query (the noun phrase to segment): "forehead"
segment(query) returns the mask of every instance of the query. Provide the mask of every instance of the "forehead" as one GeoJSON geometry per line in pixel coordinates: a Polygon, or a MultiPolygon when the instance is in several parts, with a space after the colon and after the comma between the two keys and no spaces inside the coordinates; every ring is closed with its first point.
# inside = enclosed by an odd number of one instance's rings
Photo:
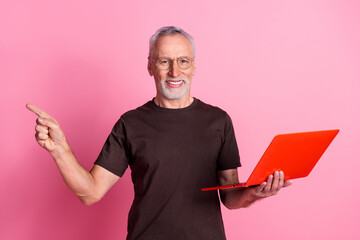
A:
{"type": "Polygon", "coordinates": [[[154,52],[155,57],[173,57],[186,56],[193,57],[193,54],[192,47],[191,43],[187,38],[180,34],[177,34],[173,35],[168,35],[162,36],[157,39],[155,43],[155,47],[154,52]]]}

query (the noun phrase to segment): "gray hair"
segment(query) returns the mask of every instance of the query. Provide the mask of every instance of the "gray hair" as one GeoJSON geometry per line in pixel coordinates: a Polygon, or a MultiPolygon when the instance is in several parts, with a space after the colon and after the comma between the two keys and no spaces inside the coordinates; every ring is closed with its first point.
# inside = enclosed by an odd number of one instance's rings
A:
{"type": "Polygon", "coordinates": [[[178,34],[182,35],[187,38],[190,42],[192,47],[193,54],[195,55],[195,45],[193,37],[187,33],[183,30],[179,28],[172,26],[161,27],[150,39],[149,44],[149,56],[150,58],[153,54],[156,40],[160,37],[162,36],[171,35],[169,36],[178,34]]]}

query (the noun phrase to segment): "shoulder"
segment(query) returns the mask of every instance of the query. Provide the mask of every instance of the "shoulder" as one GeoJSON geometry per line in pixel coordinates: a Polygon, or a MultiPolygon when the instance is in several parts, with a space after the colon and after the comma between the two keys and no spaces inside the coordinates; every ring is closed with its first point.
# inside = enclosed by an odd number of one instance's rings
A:
{"type": "Polygon", "coordinates": [[[152,106],[151,101],[148,101],[148,102],[141,106],[135,109],[130,110],[122,114],[117,121],[116,120],[115,127],[118,128],[119,126],[123,126],[127,124],[124,123],[129,123],[138,121],[139,119],[146,118],[147,115],[151,114],[152,111],[151,110],[152,106]]]}
{"type": "Polygon", "coordinates": [[[149,101],[141,106],[140,106],[135,109],[130,110],[121,115],[120,119],[126,120],[130,120],[132,119],[142,117],[140,116],[145,115],[151,113],[153,109],[152,102],[153,101],[149,101]]]}
{"type": "Polygon", "coordinates": [[[210,114],[214,116],[215,117],[224,118],[222,119],[230,118],[227,112],[219,107],[211,104],[206,103],[198,99],[197,98],[198,104],[198,110],[202,111],[202,112],[210,114]]]}
{"type": "Polygon", "coordinates": [[[219,107],[207,103],[201,102],[203,101],[198,100],[198,109],[200,109],[200,112],[203,117],[207,119],[212,123],[216,124],[218,126],[222,129],[226,130],[234,128],[233,127],[233,125],[232,120],[230,116],[226,111],[219,107]]]}

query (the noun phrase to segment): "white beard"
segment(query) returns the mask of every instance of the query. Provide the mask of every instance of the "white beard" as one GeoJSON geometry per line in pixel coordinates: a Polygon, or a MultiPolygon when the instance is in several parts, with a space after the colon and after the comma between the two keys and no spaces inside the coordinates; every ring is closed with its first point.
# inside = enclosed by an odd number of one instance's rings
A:
{"type": "Polygon", "coordinates": [[[161,81],[161,91],[166,98],[170,100],[179,100],[183,98],[185,94],[189,91],[189,87],[190,85],[188,80],[186,79],[181,79],[184,81],[182,86],[179,88],[171,88],[167,87],[167,85],[166,80],[161,81]]]}

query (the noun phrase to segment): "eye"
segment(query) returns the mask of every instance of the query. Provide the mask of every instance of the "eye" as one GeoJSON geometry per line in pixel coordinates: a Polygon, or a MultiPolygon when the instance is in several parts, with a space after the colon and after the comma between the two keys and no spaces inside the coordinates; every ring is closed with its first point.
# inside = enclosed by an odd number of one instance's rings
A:
{"type": "Polygon", "coordinates": [[[178,60],[179,67],[182,69],[186,69],[190,67],[192,62],[191,63],[191,59],[187,57],[180,57],[178,60]]]}
{"type": "Polygon", "coordinates": [[[169,60],[165,59],[160,59],[159,62],[159,64],[168,64],[169,62],[169,60]]]}

